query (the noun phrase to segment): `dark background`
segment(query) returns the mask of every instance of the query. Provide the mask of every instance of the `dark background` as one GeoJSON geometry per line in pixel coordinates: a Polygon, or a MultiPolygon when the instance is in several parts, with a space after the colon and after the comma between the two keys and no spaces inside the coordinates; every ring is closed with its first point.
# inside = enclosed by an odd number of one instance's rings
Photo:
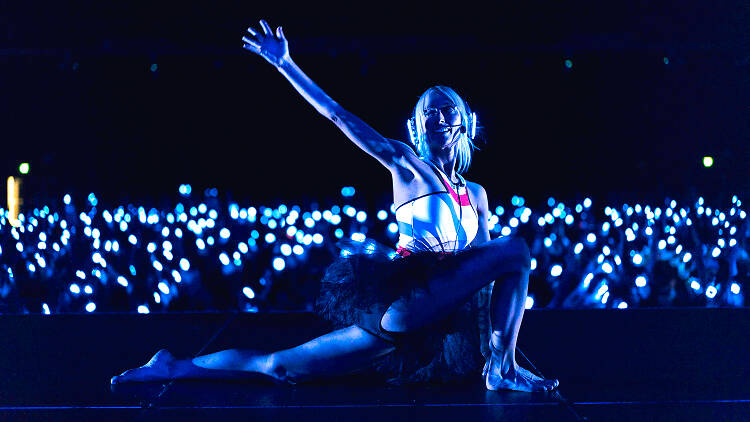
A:
{"type": "Polygon", "coordinates": [[[192,183],[194,192],[214,186],[244,202],[271,204],[278,201],[336,196],[342,186],[356,186],[359,196],[390,198],[390,174],[312,109],[271,65],[241,48],[246,27],[265,17],[272,26],[283,25],[294,60],[335,100],[387,136],[406,141],[405,122],[420,94],[431,85],[442,84],[455,88],[477,113],[487,136],[466,177],[485,185],[492,203],[520,193],[532,204],[550,196],[562,199],[591,195],[601,199],[663,201],[666,196],[689,197],[699,194],[728,203],[731,193],[745,197],[750,184],[745,163],[750,159],[750,6],[745,2],[457,2],[308,2],[303,7],[287,2],[68,2],[5,2],[0,34],[0,115],[3,177],[16,173],[19,162],[31,162],[31,173],[24,182],[26,205],[59,198],[68,191],[82,199],[92,191],[103,201],[150,200],[176,196],[179,183],[192,183]],[[702,168],[703,155],[714,156],[714,167],[702,168]]]}

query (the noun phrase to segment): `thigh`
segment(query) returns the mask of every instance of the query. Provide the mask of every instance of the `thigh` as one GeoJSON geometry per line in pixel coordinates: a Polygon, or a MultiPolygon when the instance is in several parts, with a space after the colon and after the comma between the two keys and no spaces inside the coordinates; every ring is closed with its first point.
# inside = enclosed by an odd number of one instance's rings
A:
{"type": "Polygon", "coordinates": [[[408,298],[399,299],[390,306],[383,316],[381,323],[383,330],[401,332],[416,329],[444,315],[469,299],[480,289],[495,280],[501,281],[507,275],[529,270],[530,260],[528,247],[523,239],[515,237],[502,237],[447,257],[428,270],[427,290],[419,290],[408,298]]]}

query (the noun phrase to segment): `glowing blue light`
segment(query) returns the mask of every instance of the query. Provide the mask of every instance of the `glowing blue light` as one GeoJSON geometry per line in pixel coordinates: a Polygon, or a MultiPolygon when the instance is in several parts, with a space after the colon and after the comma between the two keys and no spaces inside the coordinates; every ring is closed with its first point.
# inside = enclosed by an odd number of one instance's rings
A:
{"type": "MultiPolygon", "coordinates": [[[[334,234],[336,238],[340,239],[343,237],[344,233],[342,229],[341,228],[337,228],[334,234]]],[[[389,226],[389,230],[391,228],[390,224],[389,226]]],[[[396,223],[391,223],[391,225],[395,224],[396,223]]]]}
{"type": "Polygon", "coordinates": [[[219,259],[222,264],[226,266],[227,265],[229,265],[230,261],[228,255],[225,253],[223,252],[219,255],[219,259]]]}
{"type": "Polygon", "coordinates": [[[163,270],[163,266],[159,261],[155,260],[154,260],[152,264],[154,268],[158,271],[162,271],[163,270]]]}
{"type": "Polygon", "coordinates": [[[565,221],[566,224],[569,225],[573,224],[574,220],[574,217],[570,214],[566,216],[564,221],[565,221]]]}
{"type": "Polygon", "coordinates": [[[509,236],[511,233],[511,228],[509,227],[503,227],[501,231],[501,234],[504,236],[509,236]]]}
{"type": "Polygon", "coordinates": [[[642,257],[639,253],[635,253],[632,258],[633,263],[636,265],[641,265],[642,261],[642,257]]]}
{"type": "Polygon", "coordinates": [[[602,253],[603,252],[605,256],[609,256],[611,252],[610,248],[609,247],[605,245],[602,249],[602,253]]]}
{"type": "Polygon", "coordinates": [[[21,242],[17,242],[16,244],[16,248],[19,252],[23,252],[23,246],[21,242]]]}
{"type": "Polygon", "coordinates": [[[128,281],[122,276],[118,276],[117,278],[117,282],[124,287],[127,287],[128,285],[128,281]]]}
{"type": "Polygon", "coordinates": [[[207,211],[207,207],[205,203],[200,203],[198,207],[198,212],[202,214],[205,214],[207,211]]]}
{"type": "Polygon", "coordinates": [[[537,222],[540,227],[545,225],[546,223],[543,217],[539,217],[539,220],[538,218],[537,222]]]}
{"type": "MultiPolygon", "coordinates": [[[[56,250],[54,251],[58,252],[60,251],[60,247],[58,243],[56,242],[54,242],[53,245],[53,250],[56,250]]],[[[0,247],[0,254],[2,250],[1,249],[0,247]]]]}
{"type": "Polygon", "coordinates": [[[158,285],[158,289],[165,295],[170,293],[170,289],[168,285],[164,282],[159,282],[158,285]]]}
{"type": "Polygon", "coordinates": [[[267,243],[271,243],[275,242],[276,238],[276,236],[272,233],[267,233],[264,238],[267,243]]]}
{"type": "Polygon", "coordinates": [[[355,188],[353,187],[343,187],[341,190],[341,195],[345,197],[350,197],[354,195],[355,193],[355,188]]]}
{"type": "Polygon", "coordinates": [[[712,251],[712,255],[715,259],[716,258],[721,254],[721,251],[719,247],[714,247],[714,249],[712,251]]]}
{"type": "Polygon", "coordinates": [[[576,244],[574,248],[574,253],[577,255],[581,253],[583,249],[583,244],[579,242],[579,243],[576,244]]]}
{"type": "Polygon", "coordinates": [[[651,236],[653,233],[653,231],[651,227],[647,227],[645,230],[645,233],[649,236],[651,236]]]}
{"type": "Polygon", "coordinates": [[[635,283],[637,287],[645,287],[647,283],[647,280],[645,276],[641,275],[639,276],[637,276],[635,280],[635,283]]]}
{"type": "Polygon", "coordinates": [[[230,233],[229,229],[225,228],[222,228],[220,231],[220,237],[223,239],[227,239],[229,238],[231,233],[230,233]]]}
{"type": "Polygon", "coordinates": [[[87,225],[84,229],[84,232],[85,236],[90,237],[92,233],[91,228],[88,226],[87,225]]]}
{"type": "Polygon", "coordinates": [[[512,227],[517,227],[519,223],[518,219],[514,217],[509,220],[509,225],[512,227]]]}
{"type": "Polygon", "coordinates": [[[736,239],[732,238],[731,238],[729,242],[729,246],[732,247],[734,247],[737,243],[736,239]]]}
{"type": "Polygon", "coordinates": [[[309,228],[310,228],[314,227],[315,223],[315,221],[311,218],[309,217],[304,220],[304,225],[309,228]]]}
{"type": "Polygon", "coordinates": [[[273,268],[277,271],[282,271],[285,267],[285,263],[284,259],[280,257],[276,257],[273,261],[273,268]]]}
{"type": "Polygon", "coordinates": [[[92,294],[93,292],[93,290],[91,286],[89,285],[85,285],[84,288],[84,293],[88,294],[92,294]]]}
{"type": "Polygon", "coordinates": [[[180,268],[184,271],[188,271],[190,269],[190,265],[189,261],[185,258],[181,258],[179,262],[179,264],[180,268]]]}
{"type": "Polygon", "coordinates": [[[147,314],[150,312],[148,307],[145,305],[140,305],[139,307],[138,305],[137,312],[140,314],[147,314]]]}
{"type": "Polygon", "coordinates": [[[46,243],[44,242],[39,242],[37,246],[38,249],[42,250],[46,249],[46,243]]]}
{"type": "Polygon", "coordinates": [[[301,255],[304,253],[304,249],[301,245],[297,244],[299,245],[294,245],[294,248],[293,246],[292,250],[296,255],[301,255]]]}
{"type": "Polygon", "coordinates": [[[676,238],[672,235],[670,235],[667,239],[667,243],[671,245],[675,243],[676,242],[676,238]]]}
{"type": "Polygon", "coordinates": [[[617,307],[619,309],[626,309],[628,306],[629,305],[625,302],[623,301],[619,303],[617,307]]]}
{"type": "Polygon", "coordinates": [[[96,306],[94,302],[89,302],[85,307],[86,311],[89,312],[94,312],[96,308],[96,306]]]}
{"type": "Polygon", "coordinates": [[[533,307],[534,301],[533,297],[531,296],[527,296],[525,302],[525,309],[530,309],[533,307]]]}
{"type": "Polygon", "coordinates": [[[554,222],[554,218],[551,213],[546,213],[544,216],[544,221],[545,219],[546,223],[552,224],[554,222]]]}
{"type": "Polygon", "coordinates": [[[247,286],[242,289],[243,293],[248,299],[252,299],[255,298],[255,294],[253,290],[248,286],[247,286]]]}
{"type": "Polygon", "coordinates": [[[75,294],[79,294],[81,290],[80,291],[80,287],[75,283],[72,283],[69,288],[72,293],[75,294]]]}
{"type": "Polygon", "coordinates": [[[602,270],[608,274],[612,273],[613,269],[610,263],[608,262],[604,262],[602,265],[602,270]]]}
{"type": "Polygon", "coordinates": [[[608,287],[607,284],[603,283],[602,284],[599,288],[596,294],[597,299],[598,298],[600,297],[608,291],[608,287]]]}
{"type": "Polygon", "coordinates": [[[551,247],[552,243],[552,241],[549,237],[545,237],[544,239],[544,243],[545,247],[551,247]]]}
{"type": "Polygon", "coordinates": [[[310,245],[312,242],[312,240],[313,236],[309,234],[305,234],[303,237],[302,243],[306,245],[310,245]]]}
{"type": "Polygon", "coordinates": [[[586,238],[587,242],[592,243],[596,242],[596,235],[593,233],[589,233],[586,238]]]}
{"type": "Polygon", "coordinates": [[[353,240],[359,242],[364,242],[366,238],[366,237],[363,233],[355,232],[356,233],[352,233],[351,238],[353,240]]]}
{"type": "Polygon", "coordinates": [[[692,257],[691,253],[687,251],[683,257],[683,262],[685,263],[689,262],[692,257]]]}
{"type": "Polygon", "coordinates": [[[198,238],[197,240],[196,238],[196,246],[199,248],[197,249],[204,250],[206,247],[206,245],[203,239],[198,238]]]}
{"type": "Polygon", "coordinates": [[[322,244],[324,240],[323,236],[319,233],[317,233],[313,235],[312,239],[314,243],[318,244],[322,244]]]}
{"type": "Polygon", "coordinates": [[[557,218],[561,216],[561,211],[557,208],[555,208],[552,212],[553,217],[555,217],[557,218]]]}
{"type": "Polygon", "coordinates": [[[356,220],[359,222],[365,222],[367,215],[365,211],[358,211],[356,215],[356,220]]]}
{"type": "Polygon", "coordinates": [[[594,276],[593,273],[588,273],[584,279],[583,282],[583,286],[584,288],[588,288],[590,284],[590,283],[593,279],[594,276]]]}
{"type": "Polygon", "coordinates": [[[65,194],[63,200],[63,201],[65,205],[69,205],[71,202],[71,196],[69,194],[65,194]]]}
{"type": "Polygon", "coordinates": [[[730,289],[733,294],[739,294],[740,292],[740,285],[737,283],[732,281],[730,289]]]}
{"type": "Polygon", "coordinates": [[[599,254],[597,257],[597,263],[600,264],[604,261],[605,258],[604,254],[599,254]]]}
{"type": "Polygon", "coordinates": [[[563,270],[562,266],[558,265],[553,265],[550,271],[550,274],[554,277],[560,276],[563,270]]]}
{"type": "Polygon", "coordinates": [[[387,212],[384,210],[379,210],[377,214],[377,218],[382,221],[386,219],[388,216],[387,212]]]}
{"type": "Polygon", "coordinates": [[[715,286],[709,286],[706,290],[705,294],[709,299],[713,299],[716,295],[717,294],[717,290],[715,286]]]}
{"type": "Polygon", "coordinates": [[[537,267],[537,260],[535,258],[531,258],[530,263],[530,270],[534,271],[537,267]]]}
{"type": "Polygon", "coordinates": [[[86,276],[84,272],[81,270],[77,270],[76,272],[76,276],[81,279],[84,280],[85,280],[86,276]]]}
{"type": "Polygon", "coordinates": [[[149,242],[147,245],[147,250],[149,253],[153,253],[156,249],[156,244],[153,242],[149,242]]]}
{"type": "Polygon", "coordinates": [[[292,251],[292,249],[290,245],[285,243],[286,244],[282,244],[280,248],[281,253],[285,256],[287,256],[291,255],[292,251]]]}

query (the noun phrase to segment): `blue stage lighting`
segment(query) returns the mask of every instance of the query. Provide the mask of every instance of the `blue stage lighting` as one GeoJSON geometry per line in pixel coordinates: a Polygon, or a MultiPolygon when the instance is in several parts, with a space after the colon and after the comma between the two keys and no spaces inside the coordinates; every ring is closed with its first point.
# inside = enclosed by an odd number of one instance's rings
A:
{"type": "Polygon", "coordinates": [[[710,286],[706,288],[706,293],[705,291],[706,296],[710,299],[712,299],[716,296],[717,292],[717,290],[715,286],[710,286]]]}
{"type": "Polygon", "coordinates": [[[716,258],[721,254],[721,251],[719,247],[714,247],[714,249],[712,251],[712,255],[715,259],[716,258]]]}
{"type": "Polygon", "coordinates": [[[189,261],[185,258],[181,258],[179,262],[180,267],[183,271],[187,271],[190,269],[190,265],[189,261]]]}
{"type": "Polygon", "coordinates": [[[140,314],[147,314],[150,312],[148,307],[145,305],[140,305],[139,307],[138,305],[137,312],[140,314]]]}
{"type": "Polygon", "coordinates": [[[267,243],[271,243],[275,242],[276,238],[276,236],[272,233],[267,233],[264,238],[267,243]]]}
{"type": "Polygon", "coordinates": [[[122,276],[118,276],[117,279],[118,284],[122,285],[123,287],[127,287],[128,285],[128,281],[122,276]]]}
{"type": "Polygon", "coordinates": [[[561,275],[563,270],[562,266],[560,265],[553,265],[551,268],[550,273],[553,277],[557,277],[561,275]]]}
{"type": "Polygon", "coordinates": [[[315,244],[322,244],[324,239],[322,235],[319,233],[317,233],[313,235],[312,240],[315,244]]]}
{"type": "Polygon", "coordinates": [[[284,259],[280,257],[276,257],[273,261],[273,268],[277,271],[282,271],[285,267],[286,265],[284,259]]]}
{"type": "Polygon", "coordinates": [[[247,286],[243,288],[243,294],[249,299],[253,299],[255,298],[255,294],[253,290],[248,286],[247,286]]]}
{"type": "Polygon", "coordinates": [[[206,240],[206,243],[210,246],[214,244],[215,242],[214,237],[212,236],[208,236],[206,240]]]}
{"type": "MultiPolygon", "coordinates": [[[[344,233],[342,229],[341,228],[337,228],[334,234],[336,238],[340,239],[343,237],[344,233]]],[[[390,224],[395,224],[393,223],[392,223],[390,224]]],[[[390,230],[390,225],[389,228],[390,230]]]]}
{"type": "Polygon", "coordinates": [[[647,283],[647,280],[645,276],[641,275],[640,275],[636,277],[635,282],[636,286],[639,287],[645,287],[647,283]]]}
{"type": "Polygon", "coordinates": [[[294,245],[292,249],[293,252],[297,255],[302,255],[304,252],[304,248],[300,245],[294,245]]]}
{"type": "Polygon", "coordinates": [[[229,257],[228,256],[226,253],[222,252],[219,256],[219,259],[222,264],[226,266],[227,265],[229,265],[230,261],[229,257]]]}
{"type": "Polygon", "coordinates": [[[292,251],[292,249],[290,245],[285,243],[286,244],[282,244],[280,248],[281,253],[285,256],[287,256],[291,255],[292,251]]]}
{"type": "Polygon", "coordinates": [[[643,260],[641,255],[639,253],[635,253],[632,258],[633,263],[636,265],[641,265],[643,260]]]}
{"type": "Polygon", "coordinates": [[[514,217],[510,219],[509,224],[512,227],[517,227],[519,223],[518,219],[514,217]]]}
{"type": "Polygon", "coordinates": [[[593,233],[589,233],[586,238],[586,239],[588,243],[592,243],[596,242],[596,235],[593,233]]]}
{"type": "Polygon", "coordinates": [[[197,240],[196,238],[196,245],[199,250],[204,250],[206,246],[206,245],[203,239],[198,238],[197,240]]]}
{"type": "Polygon", "coordinates": [[[531,296],[527,296],[525,300],[525,309],[530,309],[533,307],[534,303],[534,298],[531,296]]]}
{"type": "Polygon", "coordinates": [[[587,289],[589,287],[590,283],[593,279],[594,275],[593,273],[588,273],[585,277],[583,281],[583,288],[587,289]]]}
{"type": "Polygon", "coordinates": [[[612,273],[613,269],[610,263],[608,262],[604,262],[602,265],[602,269],[605,273],[609,274],[612,273]]]}
{"type": "Polygon", "coordinates": [[[739,284],[735,282],[732,282],[730,287],[730,291],[734,294],[739,294],[741,289],[739,284]]]}
{"type": "Polygon", "coordinates": [[[501,234],[504,236],[509,236],[512,232],[511,228],[509,227],[503,227],[501,230],[501,234]]]}
{"type": "Polygon", "coordinates": [[[85,308],[87,312],[94,312],[96,308],[96,306],[94,302],[89,302],[86,306],[85,308]]]}
{"type": "Polygon", "coordinates": [[[220,231],[220,237],[223,239],[227,239],[229,238],[231,233],[230,233],[229,229],[225,228],[222,228],[220,231]]]}
{"type": "Polygon", "coordinates": [[[69,288],[72,293],[75,294],[79,294],[81,290],[80,291],[80,287],[75,283],[72,283],[69,288]]]}

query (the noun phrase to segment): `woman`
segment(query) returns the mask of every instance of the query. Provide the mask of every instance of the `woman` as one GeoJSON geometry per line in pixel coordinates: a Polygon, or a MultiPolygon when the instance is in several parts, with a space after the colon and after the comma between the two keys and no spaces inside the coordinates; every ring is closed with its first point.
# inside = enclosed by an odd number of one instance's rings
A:
{"type": "Polygon", "coordinates": [[[516,364],[515,345],[524,310],[530,264],[529,248],[522,239],[507,237],[491,240],[487,226],[489,214],[486,191],[478,184],[466,181],[458,174],[468,169],[476,121],[463,100],[449,87],[432,87],[420,97],[408,127],[417,153],[404,143],[385,138],[331,99],[293,63],[281,26],[274,33],[264,20],[260,20],[261,32],[248,27],[244,48],[263,57],[274,66],[317,111],[336,124],[347,137],[391,172],[399,231],[398,258],[391,260],[377,253],[359,253],[336,260],[327,270],[316,305],[318,313],[333,324],[336,330],[294,348],[267,354],[246,350],[232,349],[181,361],[162,349],[145,365],[112,378],[112,383],[183,378],[241,378],[264,377],[274,381],[293,383],[324,376],[347,374],[369,368],[388,375],[390,382],[449,380],[479,371],[477,363],[478,350],[466,350],[467,343],[478,346],[475,313],[471,298],[494,280],[489,307],[491,330],[488,356],[482,372],[488,390],[548,391],[557,387],[559,381],[542,379],[516,364]]]}

